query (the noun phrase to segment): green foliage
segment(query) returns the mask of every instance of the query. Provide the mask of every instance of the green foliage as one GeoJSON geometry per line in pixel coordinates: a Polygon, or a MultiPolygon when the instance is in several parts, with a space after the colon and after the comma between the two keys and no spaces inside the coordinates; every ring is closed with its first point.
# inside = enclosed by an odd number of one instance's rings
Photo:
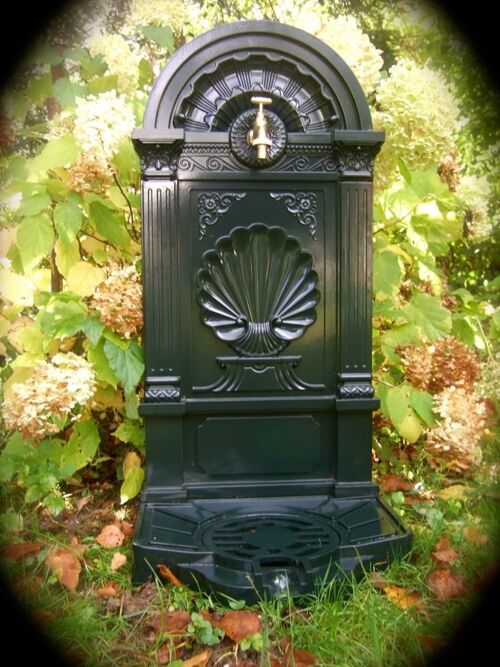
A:
{"type": "Polygon", "coordinates": [[[191,623],[187,628],[188,632],[192,634],[198,643],[205,645],[212,646],[218,644],[224,636],[224,632],[222,629],[215,627],[206,619],[200,614],[194,611],[191,615],[191,623]]]}
{"type": "MultiPolygon", "coordinates": [[[[16,382],[25,382],[38,363],[68,350],[84,358],[92,368],[96,385],[95,397],[81,408],[74,422],[57,423],[58,432],[39,440],[22,438],[19,432],[7,432],[0,458],[0,479],[21,486],[29,502],[41,502],[55,512],[62,508],[64,481],[95,460],[101,433],[122,443],[111,453],[123,474],[121,493],[123,502],[137,494],[144,474],[138,457],[126,470],[127,446],[144,453],[144,432],[137,409],[144,367],[141,334],[120,329],[112,292],[100,289],[105,279],[122,266],[140,266],[140,167],[130,139],[129,120],[141,123],[146,97],[162,64],[186,38],[208,26],[243,18],[293,19],[302,3],[276,4],[238,0],[232,3],[206,2],[196,17],[179,6],[172,15],[130,26],[126,12],[115,11],[108,34],[121,36],[138,54],[135,72],[116,73],[120,63],[84,48],[76,26],[65,25],[73,41],[51,36],[51,44],[37,45],[12,89],[4,94],[6,140],[0,161],[3,223],[1,242],[6,258],[0,270],[0,293],[6,304],[0,322],[0,353],[7,359],[2,375],[5,398],[16,382]],[[96,104],[95,116],[82,115],[82,102],[96,104]],[[129,90],[121,88],[128,73],[135,86],[129,90]],[[111,97],[118,113],[108,114],[111,97]],[[94,298],[99,291],[105,295],[99,305],[94,298]]],[[[387,441],[421,443],[423,435],[436,425],[432,394],[411,385],[402,358],[403,348],[434,343],[452,334],[487,358],[500,336],[500,316],[495,299],[498,292],[498,228],[492,239],[478,240],[471,235],[464,203],[438,175],[438,163],[429,168],[397,157],[391,186],[375,191],[373,276],[374,354],[375,383],[386,422],[387,441]]],[[[470,57],[470,72],[453,53],[466,51],[443,21],[426,21],[426,12],[396,11],[392,2],[335,0],[320,6],[324,16],[353,14],[382,53],[386,71],[400,57],[427,63],[457,85],[457,103],[469,120],[455,128],[462,172],[487,176],[495,193],[493,142],[498,125],[493,123],[494,101],[481,96],[486,87],[470,57]]],[[[205,625],[193,618],[193,627],[201,634],[205,625]]],[[[377,88],[368,99],[376,110],[377,88]]]]}

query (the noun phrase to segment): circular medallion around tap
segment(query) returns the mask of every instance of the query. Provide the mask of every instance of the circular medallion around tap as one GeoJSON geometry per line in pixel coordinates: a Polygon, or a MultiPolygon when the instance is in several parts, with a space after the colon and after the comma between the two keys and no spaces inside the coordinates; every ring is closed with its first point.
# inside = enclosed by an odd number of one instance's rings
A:
{"type": "Polygon", "coordinates": [[[272,103],[271,98],[257,96],[252,98],[252,103],[258,104],[258,108],[246,110],[238,116],[230,127],[229,136],[231,150],[237,159],[246,166],[257,168],[264,168],[276,163],[283,154],[286,146],[286,130],[283,122],[278,115],[269,109],[264,109],[264,105],[272,103]]]}

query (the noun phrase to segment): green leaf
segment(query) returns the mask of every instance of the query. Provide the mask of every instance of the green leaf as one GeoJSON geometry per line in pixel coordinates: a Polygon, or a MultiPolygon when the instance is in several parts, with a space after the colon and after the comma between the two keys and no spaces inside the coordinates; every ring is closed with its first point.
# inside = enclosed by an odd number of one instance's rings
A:
{"type": "Polygon", "coordinates": [[[87,90],[89,94],[95,95],[112,90],[116,90],[118,83],[118,75],[104,75],[106,76],[95,77],[88,81],[87,86],[87,90]]]}
{"type": "Polygon", "coordinates": [[[447,188],[441,180],[435,169],[425,170],[426,171],[418,170],[412,171],[412,175],[410,187],[416,193],[419,198],[423,198],[429,195],[439,195],[447,193],[447,188]]]}
{"type": "Polygon", "coordinates": [[[125,350],[120,348],[107,339],[104,345],[104,351],[112,369],[124,387],[126,395],[134,391],[141,378],[144,371],[143,354],[141,349],[135,341],[131,341],[125,350]]]}
{"type": "Polygon", "coordinates": [[[104,351],[104,341],[100,340],[95,346],[91,346],[88,348],[87,355],[89,361],[92,365],[98,379],[107,383],[116,389],[119,380],[111,367],[107,356],[104,351]]]}
{"type": "Polygon", "coordinates": [[[398,161],[397,159],[399,169],[404,179],[408,185],[410,185],[412,180],[412,175],[403,159],[398,157],[398,161]]]}
{"type": "Polygon", "coordinates": [[[33,298],[34,286],[28,279],[23,276],[8,270],[0,270],[0,295],[2,299],[10,302],[17,306],[25,307],[32,306],[34,302],[33,298]]]}
{"type": "Polygon", "coordinates": [[[105,205],[98,201],[93,201],[89,206],[89,216],[99,234],[114,244],[126,247],[129,243],[130,239],[124,225],[105,205]]]}
{"type": "Polygon", "coordinates": [[[75,301],[64,301],[53,297],[49,301],[44,310],[39,314],[38,319],[41,330],[45,333],[57,338],[62,338],[76,334],[81,328],[87,316],[86,308],[80,303],[75,301]]]}
{"type": "Polygon", "coordinates": [[[45,43],[38,43],[34,48],[29,54],[29,59],[34,62],[44,64],[57,65],[62,62],[62,56],[53,49],[49,44],[45,43]]]}
{"type": "Polygon", "coordinates": [[[8,440],[4,448],[0,453],[0,482],[10,482],[15,475],[19,472],[22,465],[22,461],[33,454],[33,447],[28,441],[23,439],[19,432],[15,432],[8,440]]]}
{"type": "Polygon", "coordinates": [[[120,489],[120,504],[123,504],[127,502],[138,495],[141,489],[144,478],[144,469],[140,467],[134,467],[128,470],[120,489]]]}
{"type": "Polygon", "coordinates": [[[105,279],[105,274],[103,270],[87,261],[80,261],[73,265],[67,274],[67,283],[70,290],[83,297],[89,297],[94,294],[96,287],[105,279]]]}
{"type": "Polygon", "coordinates": [[[66,243],[61,238],[57,239],[54,247],[55,253],[55,263],[60,273],[66,278],[72,266],[74,266],[81,259],[79,245],[76,240],[71,243],[66,243]]]}
{"type": "Polygon", "coordinates": [[[152,25],[142,27],[142,34],[148,39],[155,42],[160,46],[166,48],[168,52],[172,52],[174,45],[174,36],[172,30],[166,26],[156,26],[152,25]]]}
{"type": "Polygon", "coordinates": [[[84,322],[81,328],[82,331],[89,340],[94,347],[97,345],[102,335],[105,325],[96,317],[88,317],[84,322]]]}
{"type": "Polygon", "coordinates": [[[58,167],[63,167],[75,160],[79,152],[74,136],[70,134],[65,135],[65,136],[52,140],[46,144],[39,155],[30,161],[29,167],[31,171],[46,171],[58,167]]]}
{"type": "Polygon", "coordinates": [[[72,203],[58,203],[54,210],[54,223],[56,230],[63,242],[70,244],[76,239],[81,227],[83,220],[83,213],[79,207],[72,203]]]}
{"type": "Polygon", "coordinates": [[[47,192],[36,193],[26,198],[23,195],[23,199],[18,211],[22,216],[35,216],[49,207],[51,199],[47,192]]]}
{"type": "Polygon", "coordinates": [[[34,266],[44,257],[49,254],[53,247],[55,235],[49,218],[46,214],[44,214],[24,218],[17,230],[17,245],[19,249],[22,263],[25,270],[28,270],[34,266]]]}
{"type": "Polygon", "coordinates": [[[53,87],[53,95],[63,108],[73,107],[75,104],[76,97],[83,96],[85,92],[85,87],[80,84],[71,82],[69,78],[65,77],[61,77],[54,82],[53,87]]]}
{"type": "Polygon", "coordinates": [[[409,321],[414,323],[420,330],[424,339],[428,341],[436,340],[449,334],[451,330],[452,322],[451,313],[440,304],[440,298],[423,293],[417,293],[413,298],[411,302],[407,304],[401,310],[405,315],[409,321]]]}
{"type": "Polygon", "coordinates": [[[422,433],[423,428],[421,423],[411,406],[410,400],[411,390],[408,386],[391,387],[387,393],[386,403],[390,419],[400,435],[406,440],[411,443],[416,442],[422,433]]]}
{"type": "Polygon", "coordinates": [[[382,251],[374,254],[373,263],[373,288],[377,298],[384,298],[396,296],[403,274],[403,269],[400,258],[391,251],[382,251]]]}
{"type": "Polygon", "coordinates": [[[387,356],[393,363],[400,364],[400,359],[396,352],[397,347],[413,344],[419,344],[421,336],[414,323],[408,323],[400,326],[396,326],[386,331],[381,338],[381,348],[385,356],[387,356]]]}
{"type": "Polygon", "coordinates": [[[46,507],[53,516],[56,516],[65,509],[65,499],[60,493],[54,492],[49,494],[44,498],[42,503],[44,507],[46,507]]]}
{"type": "Polygon", "coordinates": [[[143,426],[141,425],[130,422],[124,422],[111,434],[123,442],[132,444],[142,451],[144,450],[145,444],[145,431],[143,426]]]}
{"type": "Polygon", "coordinates": [[[410,403],[412,408],[427,426],[431,427],[436,424],[436,419],[433,410],[433,396],[427,392],[412,388],[410,395],[410,403]]]}
{"type": "Polygon", "coordinates": [[[66,477],[71,476],[75,472],[89,463],[96,454],[100,440],[99,433],[94,423],[89,420],[75,423],[70,439],[63,449],[60,462],[61,468],[61,476],[66,477]]]}
{"type": "Polygon", "coordinates": [[[52,80],[51,75],[48,73],[32,79],[31,80],[26,90],[27,96],[36,104],[41,104],[45,98],[51,96],[52,92],[52,80]]]}

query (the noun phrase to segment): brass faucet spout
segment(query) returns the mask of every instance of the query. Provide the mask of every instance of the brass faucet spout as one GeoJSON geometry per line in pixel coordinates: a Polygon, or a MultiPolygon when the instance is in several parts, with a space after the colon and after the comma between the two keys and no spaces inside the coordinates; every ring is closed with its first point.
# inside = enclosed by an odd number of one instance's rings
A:
{"type": "Polygon", "coordinates": [[[259,105],[258,110],[253,125],[248,134],[248,143],[255,148],[257,152],[257,158],[260,160],[264,160],[268,159],[268,150],[272,145],[272,141],[269,132],[268,122],[264,112],[264,105],[272,104],[271,98],[258,96],[251,97],[251,102],[259,105]]]}

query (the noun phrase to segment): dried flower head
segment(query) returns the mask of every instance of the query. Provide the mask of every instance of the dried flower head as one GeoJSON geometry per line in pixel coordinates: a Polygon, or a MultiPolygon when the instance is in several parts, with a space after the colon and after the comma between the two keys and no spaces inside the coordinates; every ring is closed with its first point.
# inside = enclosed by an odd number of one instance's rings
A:
{"type": "Polygon", "coordinates": [[[108,163],[90,154],[82,154],[68,171],[68,188],[82,195],[87,192],[93,192],[99,194],[104,192],[112,177],[111,171],[108,163]]]}
{"type": "Polygon", "coordinates": [[[477,386],[476,390],[478,394],[493,401],[497,401],[500,402],[500,352],[496,352],[493,358],[486,360],[481,366],[481,378],[477,386]]]}
{"type": "Polygon", "coordinates": [[[120,34],[106,34],[104,35],[96,35],[91,38],[89,45],[90,53],[94,56],[99,54],[102,55],[108,67],[109,74],[117,76],[117,88],[118,92],[126,94],[135,92],[138,86],[139,74],[137,56],[132,51],[126,40],[120,34]]]}
{"type": "Polygon", "coordinates": [[[479,177],[474,175],[463,175],[459,183],[456,188],[456,195],[462,203],[466,210],[470,211],[471,217],[471,221],[469,225],[469,231],[472,238],[479,240],[488,237],[492,229],[492,221],[488,212],[488,206],[491,195],[491,188],[486,176],[479,177]]]}
{"type": "Polygon", "coordinates": [[[368,36],[359,27],[354,16],[340,16],[327,21],[315,35],[321,39],[333,48],[348,64],[356,76],[366,95],[370,94],[379,82],[383,61],[380,51],[373,45],[368,36]]]}
{"type": "Polygon", "coordinates": [[[96,386],[94,374],[91,365],[83,358],[69,352],[55,354],[50,361],[41,361],[35,368],[29,379],[23,382],[13,384],[3,404],[3,417],[7,428],[19,431],[24,438],[41,439],[46,436],[58,433],[67,423],[67,419],[76,419],[85,405],[93,396],[96,386]]]}
{"type": "Polygon", "coordinates": [[[97,311],[102,322],[121,335],[128,339],[133,335],[139,335],[143,325],[142,306],[142,291],[140,277],[135,267],[131,265],[124,268],[112,270],[108,278],[97,287],[96,292],[91,299],[90,304],[93,309],[97,311]]]}
{"type": "Polygon", "coordinates": [[[376,178],[379,186],[386,187],[398,176],[397,159],[401,157],[410,170],[437,167],[442,157],[448,154],[454,144],[454,133],[459,112],[457,104],[446,81],[440,73],[426,66],[422,66],[408,59],[400,59],[390,70],[389,77],[381,81],[376,93],[377,101],[377,110],[372,113],[375,128],[386,131],[386,140],[377,160],[376,178]]]}
{"type": "Polygon", "coordinates": [[[450,386],[434,398],[434,410],[442,417],[439,425],[430,430],[427,436],[426,447],[430,462],[435,465],[444,462],[447,468],[458,473],[481,462],[481,451],[479,443],[485,427],[487,418],[487,409],[483,399],[465,389],[450,386]]]}
{"type": "Polygon", "coordinates": [[[405,371],[406,378],[415,387],[436,394],[449,387],[456,387],[471,391],[480,376],[480,366],[477,357],[464,343],[452,336],[448,336],[431,345],[415,346],[408,346],[399,351],[405,371]]]}
{"type": "Polygon", "coordinates": [[[438,168],[438,173],[442,181],[447,184],[449,190],[453,192],[455,191],[460,180],[460,165],[458,153],[456,146],[452,146],[448,154],[442,157],[438,168]]]}
{"type": "Polygon", "coordinates": [[[128,106],[124,97],[117,94],[114,89],[97,95],[91,95],[85,98],[77,98],[75,113],[75,136],[83,152],[101,162],[106,162],[117,152],[123,142],[129,138],[135,123],[133,110],[128,106]]]}

